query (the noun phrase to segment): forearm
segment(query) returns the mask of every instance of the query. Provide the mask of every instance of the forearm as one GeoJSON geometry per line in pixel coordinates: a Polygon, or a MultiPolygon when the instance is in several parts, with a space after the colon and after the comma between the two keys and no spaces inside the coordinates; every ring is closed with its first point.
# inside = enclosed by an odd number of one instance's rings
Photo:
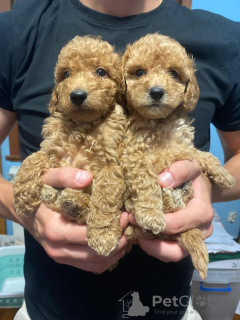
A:
{"type": "Polygon", "coordinates": [[[228,171],[235,179],[236,180],[236,184],[234,187],[230,188],[222,189],[219,187],[215,185],[212,186],[212,202],[222,202],[235,200],[240,199],[240,153],[235,155],[229,160],[228,160],[224,166],[228,171]]]}
{"type": "Polygon", "coordinates": [[[11,220],[18,223],[21,223],[20,218],[16,213],[14,209],[13,200],[13,184],[8,181],[6,181],[0,174],[0,218],[11,220]]]}

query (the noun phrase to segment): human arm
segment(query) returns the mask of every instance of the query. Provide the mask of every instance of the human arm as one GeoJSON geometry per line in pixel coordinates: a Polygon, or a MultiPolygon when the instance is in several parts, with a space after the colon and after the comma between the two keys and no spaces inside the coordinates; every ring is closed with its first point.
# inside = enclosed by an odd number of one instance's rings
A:
{"type": "MultiPolygon", "coordinates": [[[[0,217],[6,219],[12,220],[13,221],[18,222],[18,218],[15,212],[12,199],[13,199],[13,197],[12,184],[8,181],[3,178],[1,174],[0,175],[0,184],[1,188],[0,197],[0,217]]],[[[2,143],[8,135],[16,120],[16,114],[13,112],[0,108],[0,145],[2,144],[2,143]]]]}
{"type": "Polygon", "coordinates": [[[212,202],[219,202],[236,200],[240,198],[240,131],[227,132],[225,131],[217,130],[222,146],[224,153],[224,162],[225,162],[224,166],[228,171],[236,180],[236,185],[232,188],[222,189],[214,185],[212,189],[212,202]]]}

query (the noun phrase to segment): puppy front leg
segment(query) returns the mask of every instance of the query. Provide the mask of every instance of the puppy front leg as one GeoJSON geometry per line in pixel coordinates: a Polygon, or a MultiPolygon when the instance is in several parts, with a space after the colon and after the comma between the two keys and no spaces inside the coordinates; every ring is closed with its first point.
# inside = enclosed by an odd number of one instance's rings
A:
{"type": "Polygon", "coordinates": [[[88,228],[87,235],[88,245],[100,255],[108,256],[111,251],[115,249],[121,236],[122,232],[120,225],[121,208],[123,204],[125,189],[125,185],[121,168],[117,165],[110,165],[112,166],[107,166],[100,171],[93,180],[92,191],[90,206],[90,211],[87,217],[87,224],[88,228]]]}
{"type": "Polygon", "coordinates": [[[129,155],[125,152],[122,158],[122,165],[126,183],[128,188],[130,200],[126,200],[126,209],[134,214],[138,225],[145,230],[149,230],[156,234],[165,229],[165,223],[163,211],[162,192],[158,182],[158,178],[154,171],[151,163],[144,156],[142,152],[133,152],[129,155]],[[128,203],[131,203],[131,208],[128,208],[128,203]]]}
{"type": "Polygon", "coordinates": [[[227,188],[235,186],[236,182],[235,180],[228,172],[223,166],[222,168],[220,161],[214,156],[210,153],[208,152],[204,152],[197,150],[196,155],[195,157],[199,164],[204,174],[209,178],[215,183],[221,187],[223,188],[227,188]]]}
{"type": "Polygon", "coordinates": [[[34,153],[25,159],[22,164],[18,172],[13,186],[14,198],[14,206],[17,214],[27,215],[31,213],[36,211],[41,202],[41,198],[40,195],[43,183],[42,180],[42,176],[46,171],[49,167],[49,158],[47,154],[42,151],[37,151],[39,152],[34,153]]]}

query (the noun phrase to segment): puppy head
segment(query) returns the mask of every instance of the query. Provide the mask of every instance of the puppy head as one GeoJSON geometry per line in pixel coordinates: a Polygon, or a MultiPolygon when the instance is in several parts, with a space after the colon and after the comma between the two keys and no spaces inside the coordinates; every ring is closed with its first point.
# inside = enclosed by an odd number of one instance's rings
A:
{"type": "Polygon", "coordinates": [[[199,88],[195,77],[193,60],[188,56],[184,48],[176,41],[168,37],[157,34],[150,34],[137,41],[132,45],[129,44],[123,57],[123,69],[124,79],[126,83],[127,90],[126,94],[128,107],[131,113],[134,109],[141,117],[148,119],[158,119],[167,117],[170,114],[179,106],[183,106],[187,113],[195,108],[199,95],[199,88]]]}
{"type": "Polygon", "coordinates": [[[75,121],[79,121],[90,122],[96,120],[105,115],[111,110],[115,104],[120,91],[122,83],[121,68],[121,60],[118,54],[114,53],[114,48],[108,43],[99,38],[93,38],[88,36],[84,37],[77,36],[66,45],[61,51],[58,57],[58,61],[55,70],[55,85],[49,107],[50,113],[60,112],[61,114],[66,115],[75,121]]]}

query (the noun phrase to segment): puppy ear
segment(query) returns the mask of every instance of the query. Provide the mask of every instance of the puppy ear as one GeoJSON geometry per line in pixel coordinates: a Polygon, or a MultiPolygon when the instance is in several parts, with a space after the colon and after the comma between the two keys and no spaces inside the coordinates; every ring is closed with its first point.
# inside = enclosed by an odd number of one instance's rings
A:
{"type": "Polygon", "coordinates": [[[119,79],[118,83],[118,87],[116,99],[116,102],[122,106],[123,107],[125,107],[126,103],[126,86],[123,74],[121,71],[121,77],[119,79]]]}
{"type": "Polygon", "coordinates": [[[58,95],[56,87],[55,87],[52,93],[51,99],[49,105],[49,110],[51,115],[52,115],[56,112],[58,111],[58,95]]]}
{"type": "Polygon", "coordinates": [[[195,107],[197,103],[199,96],[199,92],[200,94],[199,88],[195,74],[193,59],[189,58],[189,68],[190,74],[189,81],[187,82],[184,94],[184,107],[185,107],[187,112],[188,112],[192,111],[195,107]]]}
{"type": "Polygon", "coordinates": [[[116,97],[116,103],[119,104],[124,107],[125,103],[125,96],[122,86],[123,85],[119,86],[118,91],[116,97]]]}
{"type": "Polygon", "coordinates": [[[127,50],[130,45],[128,45],[126,50],[121,59],[122,81],[121,86],[122,84],[121,106],[122,105],[126,112],[127,111],[127,112],[130,110],[127,110],[127,98],[126,99],[127,91],[127,84],[125,78],[125,69],[127,61],[129,57],[129,54],[127,50]]]}
{"type": "Polygon", "coordinates": [[[129,61],[130,56],[129,51],[131,47],[131,45],[127,45],[126,49],[124,54],[122,55],[121,60],[122,74],[125,82],[125,70],[128,59],[129,61]]]}

